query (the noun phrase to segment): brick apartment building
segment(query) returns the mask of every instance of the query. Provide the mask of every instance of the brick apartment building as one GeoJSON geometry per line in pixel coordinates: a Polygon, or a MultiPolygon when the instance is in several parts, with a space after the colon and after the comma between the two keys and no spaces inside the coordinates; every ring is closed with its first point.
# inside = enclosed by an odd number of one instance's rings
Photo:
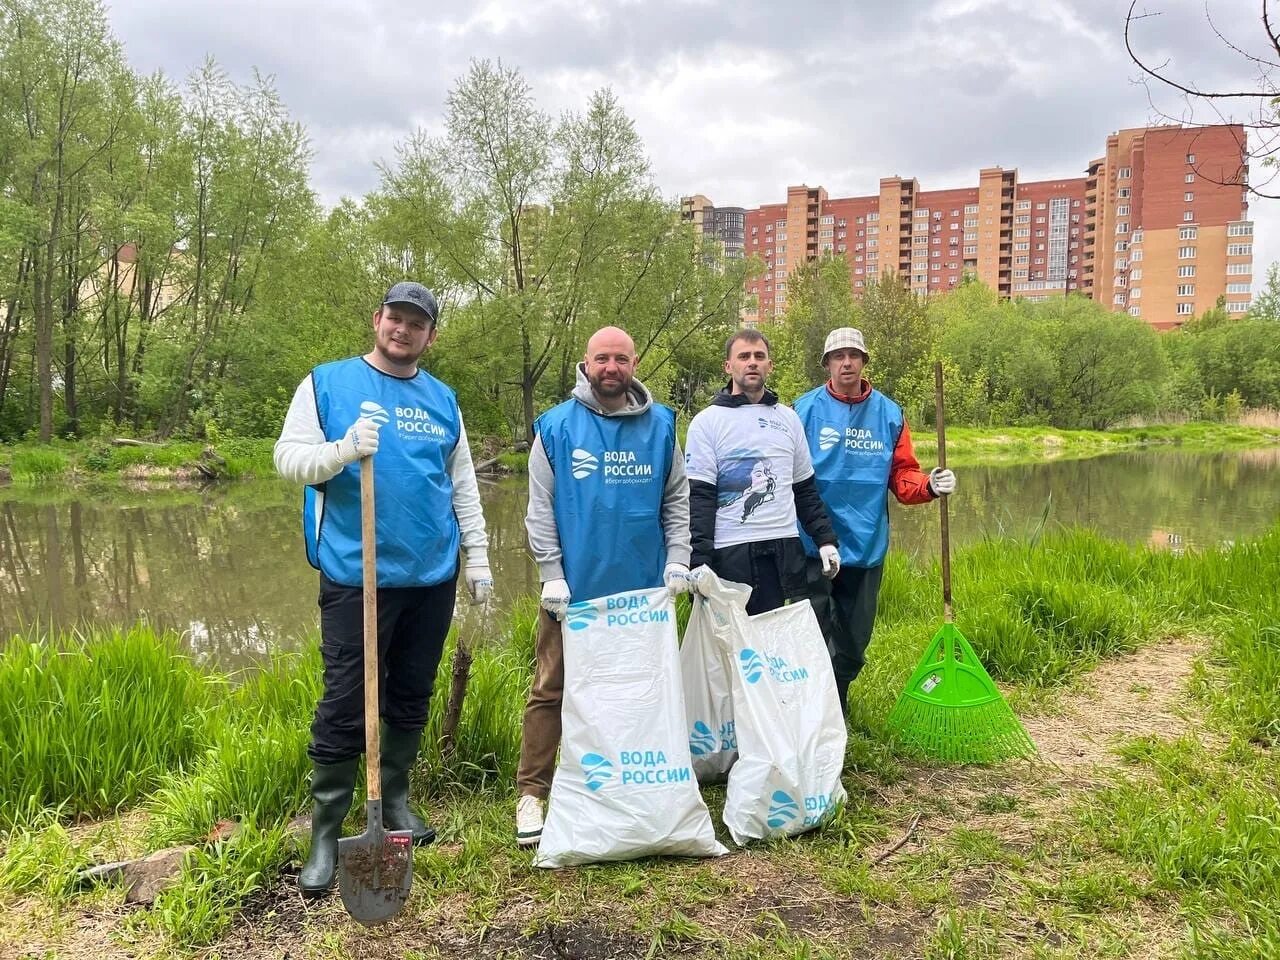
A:
{"type": "Polygon", "coordinates": [[[797,267],[826,253],[843,255],[849,262],[855,294],[886,270],[896,272],[913,291],[923,295],[948,291],[970,273],[1004,296],[1040,300],[1075,292],[1145,319],[1157,328],[1170,328],[1210,308],[1224,295],[1229,314],[1242,315],[1251,302],[1253,225],[1247,218],[1245,132],[1238,124],[1203,128],[1157,127],[1122,130],[1108,138],[1104,156],[1089,163],[1085,177],[1019,183],[1017,170],[982,168],[976,186],[926,192],[915,179],[882,178],[876,195],[831,199],[822,187],[789,186],[786,201],[750,209],[718,208],[701,195],[682,201],[682,216],[725,243],[726,254],[761,258],[766,272],[747,282],[756,303],[742,317],[747,322],[771,319],[785,311],[788,279],[797,267]]]}

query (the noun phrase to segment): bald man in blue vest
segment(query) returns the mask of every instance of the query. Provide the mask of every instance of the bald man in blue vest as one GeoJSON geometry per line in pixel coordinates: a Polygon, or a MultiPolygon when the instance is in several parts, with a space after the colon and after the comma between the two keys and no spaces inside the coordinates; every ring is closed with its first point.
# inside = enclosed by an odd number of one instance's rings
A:
{"type": "Polygon", "coordinates": [[[529,462],[528,540],[543,583],[535,656],[535,671],[525,713],[518,775],[517,842],[522,847],[539,843],[561,735],[560,712],[564,678],[562,622],[570,602],[665,585],[675,593],[689,590],[689,495],[673,410],[654,402],[650,393],[634,375],[637,359],[633,339],[617,327],[604,327],[589,339],[572,397],[537,418],[529,462]]]}

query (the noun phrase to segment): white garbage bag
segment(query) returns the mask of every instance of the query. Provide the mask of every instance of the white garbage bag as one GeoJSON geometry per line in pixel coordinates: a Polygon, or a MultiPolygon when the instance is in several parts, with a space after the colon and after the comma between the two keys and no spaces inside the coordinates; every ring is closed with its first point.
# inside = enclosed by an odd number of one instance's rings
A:
{"type": "Polygon", "coordinates": [[[593,862],[632,859],[651,855],[718,856],[728,852],[718,841],[691,767],[680,678],[674,604],[664,588],[623,593],[571,604],[564,625],[564,682],[560,759],[550,793],[548,814],[533,865],[548,868],[593,862]]]}
{"type": "Polygon", "coordinates": [[[733,714],[728,640],[717,641],[715,633],[735,630],[735,609],[742,613],[750,594],[750,587],[719,581],[723,588],[710,597],[694,595],[692,610],[680,648],[680,662],[688,727],[688,738],[694,772],[701,784],[722,781],[737,758],[737,742],[733,714]]]}
{"type": "MultiPolygon", "coordinates": [[[[735,629],[715,633],[730,659],[733,709],[739,756],[729,775],[723,819],[735,842],[801,833],[822,824],[847,797],[840,779],[848,736],[838,700],[829,654],[811,605],[806,599],[757,616],[746,617],[744,607],[734,615],[735,629]]],[[[736,585],[727,585],[710,573],[704,591],[715,598],[736,585]]]]}

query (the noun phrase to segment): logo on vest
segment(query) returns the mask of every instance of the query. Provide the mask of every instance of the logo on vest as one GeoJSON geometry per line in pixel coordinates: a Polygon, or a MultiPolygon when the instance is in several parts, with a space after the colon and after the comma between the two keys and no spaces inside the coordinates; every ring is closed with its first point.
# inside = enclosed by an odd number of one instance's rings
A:
{"type": "Polygon", "coordinates": [[[823,427],[819,432],[819,448],[823,451],[829,450],[840,442],[841,437],[839,432],[833,428],[829,427],[823,427]]]}
{"type": "Polygon", "coordinates": [[[575,479],[583,480],[600,470],[605,484],[633,484],[650,482],[654,476],[653,464],[640,460],[633,450],[606,450],[598,457],[589,451],[576,447],[572,452],[571,473],[575,479]],[[601,471],[601,460],[603,460],[603,467],[601,471]]]}
{"type": "Polygon", "coordinates": [[[596,472],[599,466],[599,460],[589,452],[576,447],[572,452],[571,474],[576,479],[581,480],[596,472]]]}
{"type": "MultiPolygon", "coordinates": [[[[436,443],[445,442],[449,435],[448,428],[434,422],[429,411],[421,407],[409,406],[397,406],[393,408],[396,433],[405,440],[429,440],[436,443]]],[[[360,403],[360,415],[376,423],[381,427],[392,421],[392,414],[374,401],[367,400],[360,403]]]]}
{"type": "MultiPolygon", "coordinates": [[[[876,453],[886,450],[887,446],[884,440],[877,439],[870,429],[854,427],[846,427],[843,435],[845,450],[860,454],[876,453]]],[[[825,431],[820,432],[820,438],[825,431]]]]}

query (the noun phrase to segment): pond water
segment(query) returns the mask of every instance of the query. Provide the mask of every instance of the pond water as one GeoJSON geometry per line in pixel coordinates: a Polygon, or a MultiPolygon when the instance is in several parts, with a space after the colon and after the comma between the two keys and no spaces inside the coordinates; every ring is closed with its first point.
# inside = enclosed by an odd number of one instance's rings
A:
{"type": "MultiPolygon", "coordinates": [[[[275,649],[292,649],[311,641],[317,630],[317,577],[303,555],[299,515],[300,491],[274,481],[260,481],[207,491],[130,493],[23,487],[0,488],[0,636],[96,625],[117,626],[139,621],[180,632],[193,656],[221,669],[242,666],[275,649]]],[[[959,488],[950,505],[953,548],[986,536],[1030,537],[1037,529],[1079,525],[1128,542],[1177,551],[1209,548],[1259,534],[1280,519],[1280,447],[1229,453],[1137,452],[1090,459],[1015,466],[957,468],[959,488]]],[[[459,596],[458,627],[476,642],[500,627],[504,610],[516,597],[539,590],[524,538],[525,478],[482,484],[497,589],[494,601],[476,608],[459,596]]],[[[926,560],[938,549],[938,513],[933,506],[902,507],[892,504],[892,549],[926,560]]]]}

